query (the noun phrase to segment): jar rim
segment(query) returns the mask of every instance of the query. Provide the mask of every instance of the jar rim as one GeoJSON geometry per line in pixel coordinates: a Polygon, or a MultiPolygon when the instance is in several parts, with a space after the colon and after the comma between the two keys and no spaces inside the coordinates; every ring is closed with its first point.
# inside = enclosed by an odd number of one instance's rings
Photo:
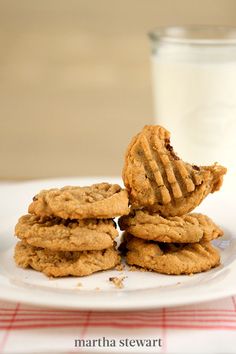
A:
{"type": "Polygon", "coordinates": [[[203,25],[186,25],[182,26],[161,26],[156,28],[148,33],[149,37],[152,42],[159,42],[178,43],[182,44],[213,45],[236,44],[236,27],[234,26],[203,25]]]}

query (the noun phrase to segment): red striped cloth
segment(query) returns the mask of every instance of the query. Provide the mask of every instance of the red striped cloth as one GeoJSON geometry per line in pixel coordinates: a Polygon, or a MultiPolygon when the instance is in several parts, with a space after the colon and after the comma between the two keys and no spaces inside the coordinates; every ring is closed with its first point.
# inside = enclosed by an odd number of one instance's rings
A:
{"type": "Polygon", "coordinates": [[[153,311],[118,312],[72,311],[66,311],[53,309],[32,307],[18,303],[16,304],[0,302],[0,353],[44,353],[101,352],[124,352],[187,353],[236,353],[236,297],[232,297],[210,303],[174,308],[165,308],[153,311]],[[154,339],[156,346],[142,347],[144,343],[151,343],[154,339]],[[157,339],[161,339],[160,346],[157,346],[157,339]],[[110,346],[113,339],[116,346],[110,346]],[[124,342],[128,345],[123,346],[124,342]],[[95,340],[95,344],[91,341],[95,340]],[[142,340],[144,342],[136,342],[142,340]]]}

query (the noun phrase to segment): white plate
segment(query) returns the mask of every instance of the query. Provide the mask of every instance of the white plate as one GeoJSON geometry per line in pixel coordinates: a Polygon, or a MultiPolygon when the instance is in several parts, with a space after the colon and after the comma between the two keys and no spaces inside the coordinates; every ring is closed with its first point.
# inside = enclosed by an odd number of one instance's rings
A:
{"type": "Polygon", "coordinates": [[[236,226],[236,219],[234,215],[233,197],[227,197],[223,191],[209,196],[202,204],[198,210],[211,216],[225,230],[225,236],[213,243],[220,249],[222,261],[220,266],[207,272],[190,276],[170,276],[147,272],[131,272],[127,270],[120,272],[115,270],[97,273],[87,277],[79,278],[71,277],[53,280],[33,270],[25,270],[16,267],[13,260],[13,251],[16,241],[14,237],[14,226],[19,216],[27,212],[27,207],[33,195],[43,188],[68,185],[86,185],[104,180],[112,183],[121,181],[110,178],[82,179],[68,179],[46,180],[9,184],[0,184],[0,213],[1,217],[0,230],[0,299],[11,301],[18,301],[30,304],[68,309],[111,310],[136,310],[175,306],[203,302],[236,294],[236,240],[235,236],[236,226]],[[123,289],[117,289],[109,281],[110,276],[126,276],[123,289]],[[77,285],[82,282],[82,286],[77,285]]]}

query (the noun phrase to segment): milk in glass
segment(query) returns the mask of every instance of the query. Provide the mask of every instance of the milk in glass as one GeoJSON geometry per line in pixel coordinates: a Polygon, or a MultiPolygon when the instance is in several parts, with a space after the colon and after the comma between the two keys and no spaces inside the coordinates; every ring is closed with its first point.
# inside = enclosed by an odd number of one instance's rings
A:
{"type": "Polygon", "coordinates": [[[217,162],[228,167],[228,175],[225,182],[229,188],[236,179],[236,38],[214,38],[211,31],[211,38],[204,38],[202,32],[200,39],[195,32],[194,38],[157,38],[153,46],[152,62],[156,124],[162,125],[171,131],[174,148],[183,159],[193,164],[205,165],[217,162]]]}

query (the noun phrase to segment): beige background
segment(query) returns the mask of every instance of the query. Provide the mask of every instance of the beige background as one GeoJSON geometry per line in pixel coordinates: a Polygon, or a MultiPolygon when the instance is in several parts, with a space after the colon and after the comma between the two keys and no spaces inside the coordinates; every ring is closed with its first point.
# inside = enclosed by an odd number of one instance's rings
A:
{"type": "Polygon", "coordinates": [[[0,0],[0,156],[1,165],[0,179],[17,179],[81,175],[119,175],[121,170],[124,150],[130,139],[143,125],[152,122],[153,117],[149,57],[149,43],[146,35],[147,31],[159,25],[182,24],[236,24],[236,1],[218,0],[69,0],[60,1],[44,0],[39,1],[25,0],[0,0]]]}

